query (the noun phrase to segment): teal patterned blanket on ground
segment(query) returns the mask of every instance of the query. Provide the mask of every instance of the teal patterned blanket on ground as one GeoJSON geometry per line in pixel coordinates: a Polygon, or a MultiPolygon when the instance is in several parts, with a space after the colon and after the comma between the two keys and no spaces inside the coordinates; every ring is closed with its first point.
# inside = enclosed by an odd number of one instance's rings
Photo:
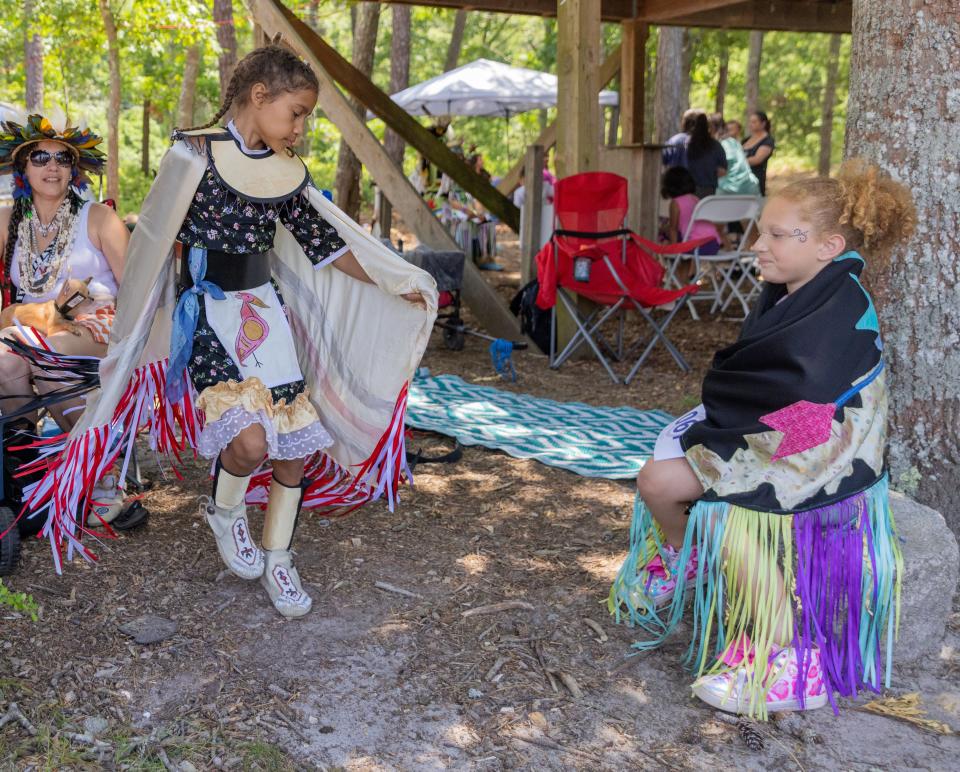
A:
{"type": "Polygon", "coordinates": [[[651,456],[658,434],[673,418],[660,410],[644,411],[626,407],[596,407],[576,402],[560,402],[468,383],[458,376],[442,375],[434,377],[418,377],[411,383],[405,422],[411,428],[433,431],[456,438],[464,445],[478,445],[503,451],[514,457],[535,459],[547,465],[566,469],[586,477],[624,479],[635,477],[642,464],[651,456]]]}

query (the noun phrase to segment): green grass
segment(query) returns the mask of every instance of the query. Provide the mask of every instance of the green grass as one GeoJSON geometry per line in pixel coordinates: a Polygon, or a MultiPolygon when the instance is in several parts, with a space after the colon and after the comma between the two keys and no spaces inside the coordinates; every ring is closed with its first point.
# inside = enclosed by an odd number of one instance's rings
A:
{"type": "MultiPolygon", "coordinates": [[[[62,730],[84,731],[59,708],[47,705],[43,716],[29,715],[38,731],[36,737],[30,737],[14,722],[0,730],[0,769],[18,769],[30,763],[39,772],[58,772],[62,770],[102,770],[105,762],[108,768],[121,768],[135,772],[163,772],[165,767],[159,753],[160,746],[171,764],[176,766],[182,761],[190,761],[199,769],[208,768],[212,757],[217,756],[224,760],[238,758],[242,761],[235,769],[245,772],[293,772],[297,766],[280,747],[261,737],[239,741],[222,737],[212,724],[189,736],[174,735],[164,726],[154,732],[155,742],[147,745],[136,740],[144,737],[144,732],[128,725],[116,725],[99,739],[112,746],[114,752],[106,754],[102,763],[90,747],[71,742],[59,734],[62,730]]],[[[0,691],[17,685],[13,679],[0,680],[0,691]]]]}

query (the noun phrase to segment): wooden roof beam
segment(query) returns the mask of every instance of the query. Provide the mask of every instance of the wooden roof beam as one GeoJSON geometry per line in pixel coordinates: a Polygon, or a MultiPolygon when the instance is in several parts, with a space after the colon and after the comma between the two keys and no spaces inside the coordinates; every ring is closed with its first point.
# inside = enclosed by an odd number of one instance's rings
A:
{"type": "MultiPolygon", "coordinates": [[[[636,17],[653,24],[697,27],[847,33],[851,32],[852,0],[716,0],[636,0],[638,12],[636,17]]],[[[439,8],[457,8],[511,14],[556,17],[557,0],[389,0],[398,3],[439,8]]],[[[617,22],[633,18],[634,0],[601,0],[601,16],[604,21],[617,22]]]]}
{"type": "MultiPolygon", "coordinates": [[[[533,15],[555,17],[557,13],[557,0],[390,0],[391,3],[396,3],[432,7],[451,8],[521,15],[533,15]]],[[[633,0],[601,0],[601,17],[603,21],[618,21],[633,17],[633,0]]],[[[637,0],[639,6],[643,0],[637,0]]]]}
{"type": "Polygon", "coordinates": [[[649,23],[656,23],[695,13],[702,13],[724,8],[735,5],[742,4],[745,0],[638,0],[638,16],[649,23]]]}
{"type": "MultiPolygon", "coordinates": [[[[667,18],[661,19],[658,23],[673,26],[783,31],[838,33],[850,33],[852,29],[852,0],[837,0],[833,2],[824,2],[793,0],[752,0],[722,7],[715,7],[711,10],[686,13],[680,12],[667,18]]],[[[704,0],[700,3],[686,0],[676,0],[677,9],[714,2],[716,0],[704,0]]],[[[668,2],[668,0],[648,0],[648,2],[668,2]]]]}

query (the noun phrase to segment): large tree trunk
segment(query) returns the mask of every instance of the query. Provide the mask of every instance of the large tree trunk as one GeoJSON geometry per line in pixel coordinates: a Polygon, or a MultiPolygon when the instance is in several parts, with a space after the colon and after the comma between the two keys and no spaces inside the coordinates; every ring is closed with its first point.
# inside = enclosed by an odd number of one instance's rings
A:
{"type": "Polygon", "coordinates": [[[660,27],[657,47],[654,107],[654,142],[663,142],[678,132],[683,112],[688,108],[687,100],[683,98],[683,84],[684,80],[683,63],[684,29],[676,27],[660,27]]]}
{"type": "Polygon", "coordinates": [[[746,84],[746,108],[747,116],[760,109],[759,98],[760,70],[764,32],[755,30],[750,32],[746,84]]]}
{"type": "MultiPolygon", "coordinates": [[[[369,77],[372,71],[380,13],[380,3],[362,2],[358,4],[353,39],[352,64],[364,74],[369,77]]],[[[360,163],[345,140],[341,138],[335,184],[337,205],[349,216],[355,220],[359,220],[361,199],[360,192],[360,180],[361,172],[360,163]]],[[[358,115],[364,115],[365,108],[353,98],[350,99],[358,115]]]]}
{"type": "MultiPolygon", "coordinates": [[[[390,93],[395,93],[409,86],[411,20],[411,8],[405,5],[392,5],[391,77],[390,84],[390,93]]],[[[384,145],[388,155],[394,163],[402,168],[405,143],[399,135],[388,129],[385,135],[384,145]]],[[[392,219],[392,205],[385,197],[381,197],[379,224],[380,233],[389,238],[392,219]]]]}
{"type": "Polygon", "coordinates": [[[868,276],[876,299],[885,338],[885,355],[891,371],[889,460],[892,482],[943,513],[954,532],[960,533],[960,303],[960,196],[956,182],[956,149],[960,144],[960,127],[949,105],[956,95],[960,58],[960,19],[953,3],[854,0],[850,86],[845,155],[862,156],[882,166],[912,191],[919,215],[916,233],[908,245],[894,250],[891,255],[868,254],[868,276]]]}
{"type": "Polygon", "coordinates": [[[109,91],[107,114],[107,185],[106,196],[117,201],[119,198],[119,163],[118,140],[121,93],[121,83],[119,53],[117,30],[112,10],[108,0],[99,0],[99,8],[104,27],[108,45],[109,91]]]}
{"type": "Polygon", "coordinates": [[[727,91],[729,68],[729,48],[725,45],[721,51],[718,70],[718,76],[715,97],[715,112],[722,115],[724,111],[726,93],[727,91]]]}
{"type": "Polygon", "coordinates": [[[42,112],[44,95],[43,60],[43,42],[40,34],[36,31],[35,8],[35,0],[24,0],[23,9],[25,24],[24,59],[25,73],[25,106],[28,113],[42,112]]]}
{"type": "Polygon", "coordinates": [[[202,43],[198,42],[186,49],[184,71],[179,100],[178,112],[179,128],[186,128],[194,125],[196,85],[199,73],[202,49],[202,43]]]}
{"type": "Polygon", "coordinates": [[[220,94],[225,94],[237,60],[237,43],[236,39],[232,0],[213,0],[213,16],[216,27],[217,40],[221,50],[218,59],[220,94]]]}
{"type": "Polygon", "coordinates": [[[827,177],[830,173],[834,112],[836,97],[836,89],[839,65],[839,59],[842,36],[836,33],[831,36],[827,63],[826,80],[821,111],[820,144],[818,167],[819,176],[827,177]]]}
{"type": "Polygon", "coordinates": [[[464,36],[467,14],[466,10],[461,9],[457,11],[444,65],[444,73],[456,68],[458,64],[464,36]]]}

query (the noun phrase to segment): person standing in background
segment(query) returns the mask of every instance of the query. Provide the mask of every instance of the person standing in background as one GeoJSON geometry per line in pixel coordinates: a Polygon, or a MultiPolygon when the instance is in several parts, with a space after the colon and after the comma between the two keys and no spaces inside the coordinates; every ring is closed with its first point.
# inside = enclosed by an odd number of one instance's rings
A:
{"type": "Polygon", "coordinates": [[[696,183],[696,194],[698,198],[714,195],[717,190],[718,180],[727,174],[727,159],[723,148],[718,141],[711,136],[710,128],[706,114],[701,112],[696,115],[693,128],[686,149],[686,166],[696,183]]]}
{"type": "Polygon", "coordinates": [[[771,134],[771,123],[766,113],[759,111],[750,114],[748,128],[751,134],[743,143],[743,148],[749,164],[757,178],[761,195],[766,195],[766,175],[768,161],[775,149],[775,141],[771,134]]]}

